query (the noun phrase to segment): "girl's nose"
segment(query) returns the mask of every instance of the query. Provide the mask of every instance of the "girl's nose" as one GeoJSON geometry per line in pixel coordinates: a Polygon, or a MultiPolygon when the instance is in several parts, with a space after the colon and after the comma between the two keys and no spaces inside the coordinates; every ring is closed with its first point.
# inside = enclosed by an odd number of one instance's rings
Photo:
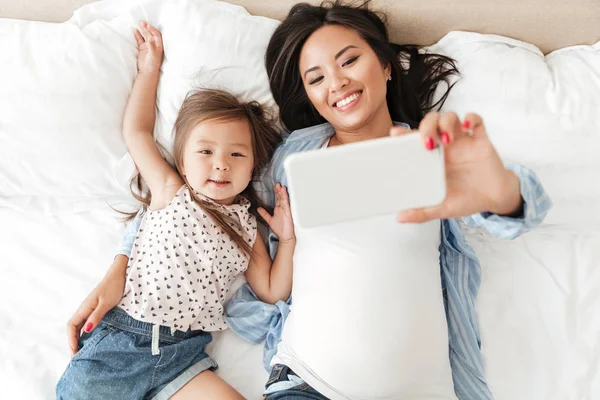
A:
{"type": "Polygon", "coordinates": [[[230,168],[229,164],[224,160],[216,160],[214,164],[214,168],[217,170],[224,171],[228,171],[230,168]]]}

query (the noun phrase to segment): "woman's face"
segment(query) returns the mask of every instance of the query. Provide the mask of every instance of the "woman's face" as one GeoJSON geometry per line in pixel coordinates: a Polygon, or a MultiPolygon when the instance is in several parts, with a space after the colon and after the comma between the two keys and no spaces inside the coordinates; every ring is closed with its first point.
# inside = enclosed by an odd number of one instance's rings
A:
{"type": "Polygon", "coordinates": [[[299,64],[301,76],[307,95],[318,112],[338,131],[351,131],[359,129],[377,118],[389,118],[389,112],[386,101],[387,79],[390,74],[390,67],[382,65],[372,48],[353,30],[337,25],[327,25],[314,32],[308,39],[301,50],[299,64]]]}

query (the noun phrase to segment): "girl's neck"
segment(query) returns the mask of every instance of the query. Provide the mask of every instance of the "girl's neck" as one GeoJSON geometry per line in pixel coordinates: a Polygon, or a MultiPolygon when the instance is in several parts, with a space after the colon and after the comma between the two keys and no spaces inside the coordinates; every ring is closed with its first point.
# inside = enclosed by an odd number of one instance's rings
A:
{"type": "Polygon", "coordinates": [[[356,142],[384,137],[389,135],[393,123],[387,107],[382,107],[382,111],[376,115],[364,125],[354,130],[349,130],[337,129],[335,134],[330,141],[330,146],[334,146],[356,142]]]}

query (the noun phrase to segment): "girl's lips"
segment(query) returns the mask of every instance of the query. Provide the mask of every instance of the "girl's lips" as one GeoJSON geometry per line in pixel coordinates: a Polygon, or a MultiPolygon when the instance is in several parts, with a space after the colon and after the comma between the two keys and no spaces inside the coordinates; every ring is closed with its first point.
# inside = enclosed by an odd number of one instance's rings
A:
{"type": "Polygon", "coordinates": [[[224,187],[228,186],[231,182],[227,181],[222,181],[210,180],[209,178],[209,182],[218,187],[224,187]]]}

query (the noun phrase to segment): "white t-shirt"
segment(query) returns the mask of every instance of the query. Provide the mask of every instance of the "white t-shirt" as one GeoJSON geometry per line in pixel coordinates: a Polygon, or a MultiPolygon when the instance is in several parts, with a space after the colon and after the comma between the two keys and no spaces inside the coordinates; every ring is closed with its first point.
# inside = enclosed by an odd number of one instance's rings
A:
{"type": "Polygon", "coordinates": [[[332,399],[350,399],[429,400],[456,399],[449,362],[448,334],[441,287],[439,252],[441,230],[439,220],[423,224],[398,224],[393,214],[311,229],[296,228],[297,243],[295,252],[291,311],[283,328],[282,339],[272,364],[285,364],[320,393],[332,399]]]}

